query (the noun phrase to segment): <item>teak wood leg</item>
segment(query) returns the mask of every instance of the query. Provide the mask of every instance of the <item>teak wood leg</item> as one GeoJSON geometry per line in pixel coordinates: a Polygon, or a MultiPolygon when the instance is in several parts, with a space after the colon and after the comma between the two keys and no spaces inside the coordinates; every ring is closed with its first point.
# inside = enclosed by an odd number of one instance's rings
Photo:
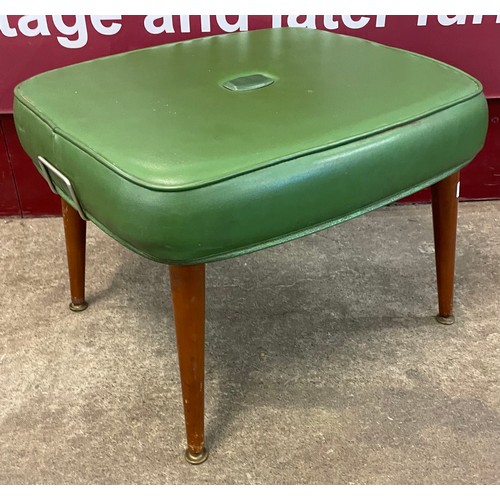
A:
{"type": "Polygon", "coordinates": [[[204,462],[209,455],[204,445],[204,347],[205,325],[205,264],[185,266],[169,265],[170,277],[177,343],[187,439],[186,460],[192,464],[199,464],[204,462]]]}
{"type": "Polygon", "coordinates": [[[435,318],[442,324],[454,324],[453,307],[453,300],[455,265],[456,234],[457,230],[458,196],[459,173],[458,172],[431,186],[435,251],[438,293],[439,313],[435,318]]]}
{"type": "Polygon", "coordinates": [[[71,302],[69,306],[72,311],[77,312],[85,310],[88,306],[85,300],[85,265],[86,233],[86,221],[81,218],[78,212],[62,198],[62,208],[66,245],[69,276],[71,296],[71,302]]]}

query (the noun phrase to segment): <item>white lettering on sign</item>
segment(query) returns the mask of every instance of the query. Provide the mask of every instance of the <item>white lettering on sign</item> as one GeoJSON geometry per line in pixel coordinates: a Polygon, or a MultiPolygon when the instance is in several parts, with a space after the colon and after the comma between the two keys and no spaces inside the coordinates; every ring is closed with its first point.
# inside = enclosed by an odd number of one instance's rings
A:
{"type": "Polygon", "coordinates": [[[207,33],[211,31],[211,27],[210,16],[208,15],[202,15],[201,18],[201,31],[207,33]]]}
{"type": "MultiPolygon", "coordinates": [[[[483,15],[475,15],[471,16],[459,15],[449,16],[451,15],[438,15],[436,17],[438,22],[441,26],[464,25],[468,22],[468,18],[471,18],[471,24],[482,24],[483,20],[483,15]]],[[[427,26],[428,22],[428,18],[434,16],[422,15],[418,15],[417,18],[417,26],[427,26]]],[[[500,14],[496,18],[496,24],[500,24],[500,14]]]]}
{"type": "Polygon", "coordinates": [[[272,28],[278,28],[282,27],[282,16],[280,15],[272,15],[272,28]]]}
{"type": "Polygon", "coordinates": [[[180,22],[181,32],[184,33],[189,33],[190,31],[190,19],[189,15],[181,15],[180,18],[180,22]]]}
{"type": "Polygon", "coordinates": [[[364,27],[369,23],[370,19],[371,18],[365,17],[361,17],[357,20],[352,19],[355,16],[351,16],[343,15],[342,20],[346,27],[353,29],[359,29],[364,27]]]}
{"type": "Polygon", "coordinates": [[[338,29],[339,25],[339,22],[334,20],[333,17],[333,15],[325,15],[324,18],[324,27],[330,30],[334,30],[338,29]]]}
{"type": "MultiPolygon", "coordinates": [[[[174,26],[174,16],[170,15],[162,16],[153,16],[149,15],[144,18],[144,26],[147,32],[152,34],[171,33],[177,32],[174,26]]],[[[220,15],[216,15],[216,21],[219,28],[226,32],[244,31],[248,31],[248,15],[236,16],[237,20],[233,23],[229,22],[227,18],[232,16],[220,15]]],[[[212,26],[209,14],[200,16],[201,26],[201,32],[208,33],[212,31],[212,26]]],[[[184,15],[180,17],[180,31],[183,33],[189,33],[191,30],[191,25],[190,16],[184,15]]]]}
{"type": "Polygon", "coordinates": [[[447,15],[438,15],[438,21],[441,25],[446,26],[450,26],[454,24],[463,25],[465,24],[466,20],[466,16],[464,15],[449,16],[447,15]]]}
{"type": "Polygon", "coordinates": [[[144,20],[144,26],[147,32],[152,34],[169,33],[174,33],[174,31],[172,16],[155,16],[147,15],[144,20]]]}
{"type": "Polygon", "coordinates": [[[244,31],[248,31],[248,15],[243,15],[237,16],[238,20],[232,24],[227,21],[228,16],[222,15],[217,15],[216,18],[218,24],[221,29],[226,32],[244,31]]]}
{"type": "MultiPolygon", "coordinates": [[[[322,21],[325,28],[329,30],[336,30],[339,28],[340,24],[339,20],[334,19],[333,15],[318,16],[312,15],[288,15],[286,21],[286,25],[289,27],[299,27],[313,29],[317,29],[318,26],[317,19],[323,17],[322,21]]],[[[346,15],[342,16],[337,16],[347,28],[354,29],[360,29],[366,26],[370,22],[370,18],[365,16],[351,16],[346,15]]],[[[375,27],[385,27],[386,23],[386,15],[377,15],[375,18],[375,27]]],[[[282,15],[272,15],[272,27],[277,28],[282,27],[282,15]]]]}
{"type": "Polygon", "coordinates": [[[316,15],[289,15],[287,18],[287,25],[290,27],[299,27],[312,29],[316,29],[316,15]]]}
{"type": "MultiPolygon", "coordinates": [[[[56,15],[30,15],[20,16],[17,21],[13,21],[6,15],[0,15],[0,36],[11,38],[22,36],[33,38],[39,36],[53,36],[61,46],[70,49],[78,49],[86,46],[89,39],[89,30],[105,36],[115,36],[122,28],[122,15],[93,15],[89,16],[77,15],[68,16],[56,15]]],[[[203,33],[210,33],[218,29],[224,32],[247,31],[249,27],[249,15],[211,15],[190,16],[186,15],[176,16],[169,15],[153,16],[149,15],[142,18],[145,32],[155,35],[195,32],[199,30],[203,33]]],[[[269,27],[279,28],[284,26],[317,29],[337,30],[342,27],[352,30],[360,30],[371,24],[378,28],[385,28],[387,23],[387,15],[366,16],[336,15],[273,15],[267,16],[269,27]]],[[[417,26],[427,26],[430,22],[445,27],[469,24],[479,25],[485,22],[494,22],[500,25],[500,15],[491,16],[475,15],[418,15],[413,17],[417,26]]]]}
{"type": "Polygon", "coordinates": [[[8,37],[14,37],[18,36],[18,34],[15,28],[13,28],[9,25],[8,16],[4,15],[0,15],[0,33],[5,36],[8,37]]]}
{"type": "MultiPolygon", "coordinates": [[[[53,21],[55,26],[61,34],[67,35],[69,36],[76,35],[76,39],[71,39],[68,37],[57,36],[57,40],[62,46],[68,48],[80,48],[85,46],[88,40],[88,34],[85,16],[81,15],[77,15],[75,16],[74,24],[70,25],[66,24],[62,15],[53,15],[53,21]]],[[[74,16],[66,16],[70,18],[74,16]]]]}
{"type": "MultiPolygon", "coordinates": [[[[483,15],[474,15],[473,17],[472,24],[482,24],[483,20],[483,15]]],[[[496,18],[496,24],[500,24],[500,15],[497,15],[496,18]]]]}
{"type": "Polygon", "coordinates": [[[119,32],[122,26],[119,22],[113,22],[108,26],[103,26],[103,21],[121,21],[122,16],[98,15],[90,16],[92,25],[97,32],[104,35],[114,35],[119,32]]]}
{"type": "Polygon", "coordinates": [[[39,35],[46,36],[50,35],[47,23],[46,16],[42,15],[28,16],[29,15],[21,17],[18,24],[20,32],[26,36],[31,37],[37,36],[39,35]]]}
{"type": "MultiPolygon", "coordinates": [[[[46,15],[26,15],[19,18],[17,25],[20,34],[28,37],[43,36],[49,36],[52,34],[49,28],[48,21],[50,17],[58,35],[67,35],[65,36],[55,36],[60,45],[66,48],[75,49],[84,47],[88,41],[88,31],[86,17],[82,15],[70,16],[63,16],[66,18],[71,18],[72,22],[66,22],[62,15],[44,16],[46,15]]],[[[100,34],[109,36],[117,34],[120,30],[122,26],[120,22],[123,16],[97,15],[89,16],[93,29],[100,34]]],[[[16,37],[20,35],[17,30],[9,24],[8,16],[2,15],[0,18],[0,34],[7,37],[16,37]]]]}

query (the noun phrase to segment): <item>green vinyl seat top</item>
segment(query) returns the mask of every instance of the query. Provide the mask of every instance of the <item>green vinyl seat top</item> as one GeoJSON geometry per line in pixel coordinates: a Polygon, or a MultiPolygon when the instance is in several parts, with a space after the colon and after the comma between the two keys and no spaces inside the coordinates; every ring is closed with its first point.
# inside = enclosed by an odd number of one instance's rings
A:
{"type": "MultiPolygon", "coordinates": [[[[21,144],[35,162],[40,156],[68,178],[84,215],[121,243],[144,256],[162,262],[184,264],[214,261],[257,250],[323,229],[389,203],[432,184],[464,167],[482,149],[487,127],[487,107],[480,83],[460,70],[427,57],[348,36],[300,28],[281,28],[219,35],[143,49],[105,57],[43,73],[23,82],[15,90],[14,117],[21,144]]],[[[60,196],[75,205],[67,187],[54,173],[47,171],[60,196]]]]}

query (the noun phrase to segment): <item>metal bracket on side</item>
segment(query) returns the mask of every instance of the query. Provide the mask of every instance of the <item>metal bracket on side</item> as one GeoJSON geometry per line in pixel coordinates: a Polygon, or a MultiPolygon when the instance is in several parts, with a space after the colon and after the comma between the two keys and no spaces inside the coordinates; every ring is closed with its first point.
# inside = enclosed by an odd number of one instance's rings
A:
{"type": "Polygon", "coordinates": [[[81,206],[76,196],[75,192],[69,179],[58,170],[51,164],[41,156],[38,156],[37,158],[40,169],[42,175],[49,185],[50,189],[56,194],[59,195],[53,182],[50,176],[48,171],[52,172],[55,175],[63,182],[67,189],[67,193],[70,197],[73,203],[81,218],[85,220],[89,220],[85,215],[81,206]]]}

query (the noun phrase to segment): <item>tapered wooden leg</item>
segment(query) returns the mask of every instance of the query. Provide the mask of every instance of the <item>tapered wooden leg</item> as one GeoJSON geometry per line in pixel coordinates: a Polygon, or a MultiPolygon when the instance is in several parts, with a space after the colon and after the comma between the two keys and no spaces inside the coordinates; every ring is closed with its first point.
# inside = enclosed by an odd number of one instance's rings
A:
{"type": "Polygon", "coordinates": [[[453,307],[453,302],[457,222],[459,187],[459,173],[457,172],[432,186],[432,205],[435,251],[439,310],[439,314],[435,317],[441,324],[454,324],[453,307]]]}
{"type": "Polygon", "coordinates": [[[86,221],[81,218],[78,212],[62,199],[62,209],[66,242],[67,256],[69,275],[71,298],[70,309],[75,312],[79,312],[84,310],[89,306],[85,300],[85,277],[86,221]]]}
{"type": "Polygon", "coordinates": [[[205,324],[205,264],[185,266],[169,265],[170,279],[175,322],[178,353],[187,438],[186,460],[192,464],[199,464],[204,462],[209,456],[204,444],[204,346],[205,324]]]}

